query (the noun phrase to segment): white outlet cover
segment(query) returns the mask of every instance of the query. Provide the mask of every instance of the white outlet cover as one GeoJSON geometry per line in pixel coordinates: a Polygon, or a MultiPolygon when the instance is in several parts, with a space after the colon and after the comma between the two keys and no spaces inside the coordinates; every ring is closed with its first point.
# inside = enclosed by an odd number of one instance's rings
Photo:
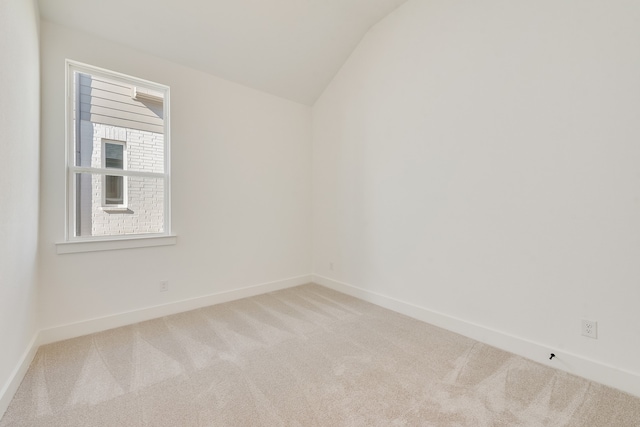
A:
{"type": "Polygon", "coordinates": [[[582,335],[590,338],[597,339],[597,321],[587,320],[582,319],[582,335]]]}

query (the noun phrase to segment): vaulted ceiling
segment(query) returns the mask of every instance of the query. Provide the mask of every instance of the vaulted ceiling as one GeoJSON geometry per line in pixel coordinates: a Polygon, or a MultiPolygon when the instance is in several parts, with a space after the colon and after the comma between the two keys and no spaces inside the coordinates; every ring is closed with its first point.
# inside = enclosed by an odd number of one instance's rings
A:
{"type": "Polygon", "coordinates": [[[213,74],[226,79],[304,104],[312,105],[371,26],[403,4],[406,0],[106,0],[39,0],[40,11],[43,19],[76,29],[213,74]]]}

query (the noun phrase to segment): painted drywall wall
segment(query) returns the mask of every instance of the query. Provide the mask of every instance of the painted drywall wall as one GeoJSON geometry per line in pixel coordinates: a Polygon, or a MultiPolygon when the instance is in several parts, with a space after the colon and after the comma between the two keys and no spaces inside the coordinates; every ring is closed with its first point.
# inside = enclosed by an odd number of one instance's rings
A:
{"type": "Polygon", "coordinates": [[[308,275],[311,269],[310,243],[310,107],[285,100],[75,31],[42,21],[42,173],[40,250],[41,258],[41,303],[42,325],[45,329],[270,282],[308,275]],[[54,244],[64,240],[65,208],[65,155],[64,104],[65,58],[74,60],[167,85],[171,87],[172,222],[178,243],[172,246],[58,255],[54,244]],[[159,293],[160,280],[169,280],[169,291],[159,293]]]}
{"type": "Polygon", "coordinates": [[[640,48],[640,3],[620,0],[604,2],[589,0],[518,2],[501,1],[461,2],[411,0],[372,28],[313,108],[313,158],[314,274],[404,302],[529,342],[540,343],[560,355],[568,353],[614,368],[640,375],[640,166],[640,48]],[[580,336],[582,318],[598,321],[598,340],[580,336]]]}
{"type": "Polygon", "coordinates": [[[16,370],[28,351],[37,329],[37,280],[38,198],[39,99],[38,13],[34,2],[21,0],[3,0],[0,4],[0,99],[0,151],[2,155],[2,166],[0,170],[0,198],[2,205],[0,214],[0,418],[17,384],[12,381],[16,375],[16,370]]]}

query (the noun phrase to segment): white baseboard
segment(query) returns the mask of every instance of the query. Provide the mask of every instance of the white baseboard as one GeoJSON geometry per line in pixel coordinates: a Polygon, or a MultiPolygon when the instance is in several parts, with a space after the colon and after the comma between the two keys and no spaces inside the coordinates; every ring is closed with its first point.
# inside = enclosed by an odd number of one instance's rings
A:
{"type": "Polygon", "coordinates": [[[613,366],[586,358],[573,353],[559,351],[552,346],[536,342],[441,313],[436,312],[425,308],[322,276],[314,275],[313,282],[357,298],[476,340],[537,362],[631,394],[640,397],[640,374],[619,369],[613,366]],[[555,358],[549,360],[550,353],[556,354],[555,358]]]}
{"type": "Polygon", "coordinates": [[[262,294],[305,284],[312,282],[312,275],[305,275],[286,279],[208,295],[132,311],[124,312],[116,314],[53,327],[40,331],[39,342],[42,345],[123,326],[204,307],[262,294]]]}
{"type": "Polygon", "coordinates": [[[22,381],[27,372],[28,369],[36,354],[39,344],[39,336],[36,332],[28,345],[20,360],[7,381],[0,391],[0,419],[2,418],[22,381]]]}

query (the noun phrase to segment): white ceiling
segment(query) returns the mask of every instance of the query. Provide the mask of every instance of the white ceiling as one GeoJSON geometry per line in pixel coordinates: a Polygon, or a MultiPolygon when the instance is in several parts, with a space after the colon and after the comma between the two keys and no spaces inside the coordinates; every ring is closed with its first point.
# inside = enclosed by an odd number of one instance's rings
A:
{"type": "Polygon", "coordinates": [[[312,105],[370,27],[407,0],[39,0],[41,15],[44,19],[93,34],[112,41],[143,51],[285,98],[308,105],[312,105]]]}

